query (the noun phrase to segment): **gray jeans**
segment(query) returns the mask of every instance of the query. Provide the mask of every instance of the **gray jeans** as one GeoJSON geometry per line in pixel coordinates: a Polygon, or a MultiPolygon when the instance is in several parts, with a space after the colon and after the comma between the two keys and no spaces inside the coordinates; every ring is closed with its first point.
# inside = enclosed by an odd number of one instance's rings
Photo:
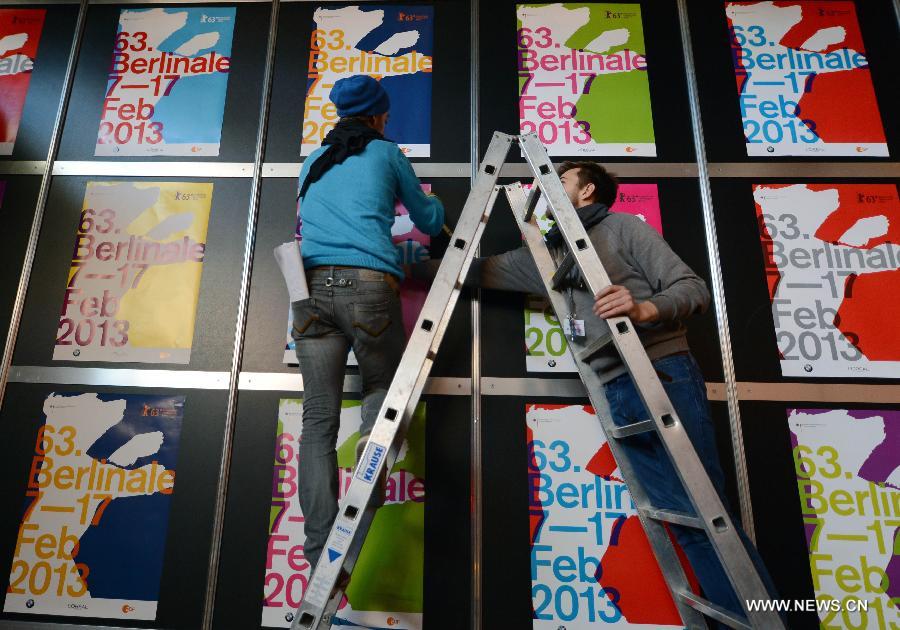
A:
{"type": "Polygon", "coordinates": [[[336,445],[339,427],[345,368],[349,349],[352,348],[358,361],[362,382],[362,436],[370,434],[404,350],[405,338],[400,300],[395,278],[387,279],[384,273],[366,269],[325,267],[306,271],[311,298],[292,303],[293,325],[292,334],[303,380],[303,425],[299,447],[298,471],[300,483],[300,505],[305,517],[305,555],[312,567],[316,565],[338,511],[338,479],[336,445]]]}

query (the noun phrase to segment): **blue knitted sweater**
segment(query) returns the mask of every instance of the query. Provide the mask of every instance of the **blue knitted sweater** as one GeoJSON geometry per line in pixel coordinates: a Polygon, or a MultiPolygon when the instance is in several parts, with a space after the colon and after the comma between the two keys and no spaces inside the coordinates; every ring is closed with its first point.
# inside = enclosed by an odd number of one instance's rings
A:
{"type": "MultiPolygon", "coordinates": [[[[395,214],[395,200],[399,199],[407,209],[414,225],[421,231],[431,235],[438,235],[444,222],[444,208],[439,200],[424,193],[409,161],[395,143],[373,139],[362,152],[329,169],[319,180],[310,186],[301,202],[298,229],[302,237],[302,255],[305,268],[331,265],[354,266],[383,271],[403,278],[399,252],[392,241],[391,232],[395,214]]],[[[304,161],[299,180],[301,186],[313,162],[325,149],[320,147],[304,161]]]]}

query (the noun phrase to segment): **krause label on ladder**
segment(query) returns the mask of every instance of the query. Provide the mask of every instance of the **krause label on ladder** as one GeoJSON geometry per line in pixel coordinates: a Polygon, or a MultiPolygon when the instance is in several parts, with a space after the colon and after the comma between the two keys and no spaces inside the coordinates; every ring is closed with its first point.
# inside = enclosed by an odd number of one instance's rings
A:
{"type": "Polygon", "coordinates": [[[330,543],[327,548],[327,555],[329,562],[333,563],[341,557],[347,549],[353,534],[352,530],[340,524],[336,524],[332,534],[330,543]]]}
{"type": "Polygon", "coordinates": [[[369,442],[364,455],[358,468],[356,474],[356,478],[370,484],[374,483],[378,466],[384,457],[387,449],[385,447],[373,442],[369,442]]]}

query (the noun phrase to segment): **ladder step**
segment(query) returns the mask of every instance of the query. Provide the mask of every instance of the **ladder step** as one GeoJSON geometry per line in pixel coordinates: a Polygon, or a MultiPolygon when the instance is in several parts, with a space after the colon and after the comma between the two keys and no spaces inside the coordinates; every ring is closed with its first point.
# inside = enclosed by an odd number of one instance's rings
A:
{"type": "Polygon", "coordinates": [[[683,592],[676,592],[675,596],[687,605],[697,610],[707,616],[731,627],[743,630],[753,630],[753,628],[744,616],[740,616],[691,592],[687,593],[683,592]]]}
{"type": "Polygon", "coordinates": [[[524,222],[528,223],[530,222],[541,193],[537,180],[535,180],[526,199],[524,222]]]}
{"type": "Polygon", "coordinates": [[[596,354],[602,350],[612,342],[613,338],[611,334],[608,333],[600,337],[599,337],[589,345],[577,353],[577,359],[583,362],[586,362],[596,354]]]}
{"type": "Polygon", "coordinates": [[[643,509],[644,514],[648,517],[655,520],[700,529],[705,529],[704,525],[701,519],[688,513],[679,511],[651,508],[643,509]]]}
{"type": "Polygon", "coordinates": [[[646,420],[623,426],[616,426],[611,431],[612,437],[618,439],[642,433],[653,431],[656,429],[655,424],[652,420],[646,420]]]}
{"type": "Polygon", "coordinates": [[[575,265],[575,260],[573,254],[568,252],[554,274],[551,281],[551,285],[554,290],[559,290],[563,283],[566,277],[575,265]]]}

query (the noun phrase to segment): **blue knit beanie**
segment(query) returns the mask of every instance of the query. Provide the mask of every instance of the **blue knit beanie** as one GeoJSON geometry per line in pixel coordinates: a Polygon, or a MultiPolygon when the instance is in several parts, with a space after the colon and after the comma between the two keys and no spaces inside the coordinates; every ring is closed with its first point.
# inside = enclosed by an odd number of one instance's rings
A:
{"type": "Polygon", "coordinates": [[[330,93],[330,100],[337,106],[337,113],[339,117],[356,116],[373,116],[382,114],[390,110],[390,101],[387,93],[377,80],[367,75],[355,75],[337,80],[330,93]]]}

